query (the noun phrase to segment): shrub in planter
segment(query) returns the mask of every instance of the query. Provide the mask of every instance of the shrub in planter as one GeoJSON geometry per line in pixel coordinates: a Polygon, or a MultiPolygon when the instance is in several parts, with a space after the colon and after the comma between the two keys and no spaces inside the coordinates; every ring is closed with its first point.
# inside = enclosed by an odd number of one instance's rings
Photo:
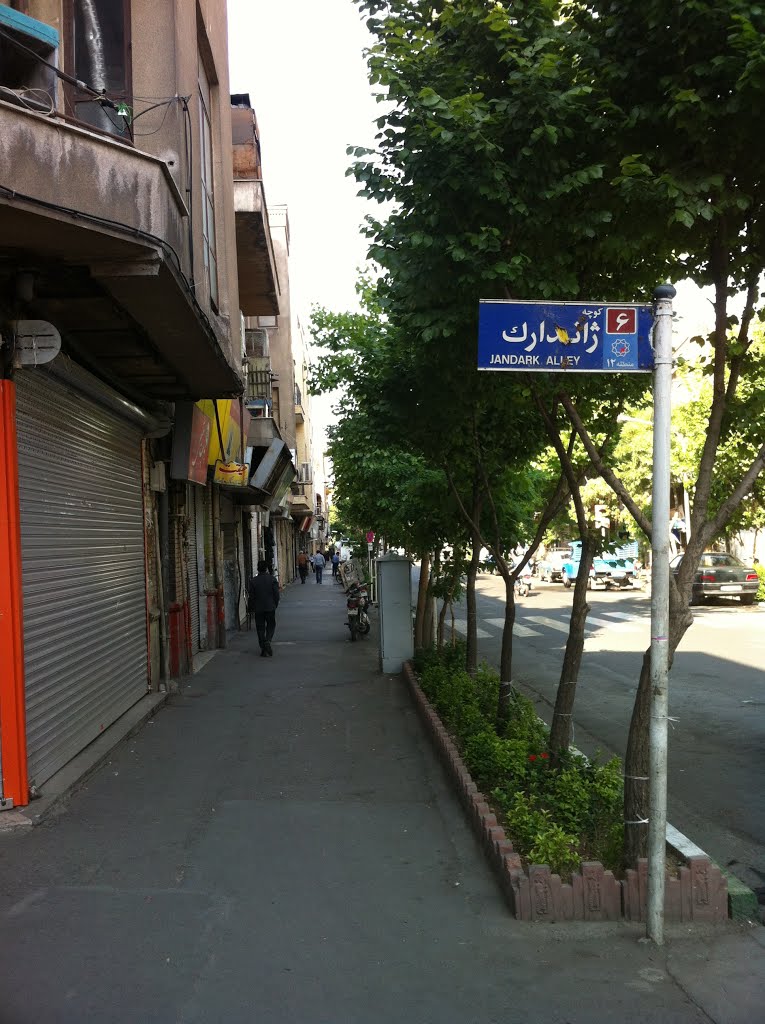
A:
{"type": "Polygon", "coordinates": [[[565,831],[555,820],[551,810],[540,806],[538,798],[523,792],[510,793],[506,787],[499,787],[492,792],[492,797],[508,820],[514,845],[518,852],[532,863],[547,864],[554,873],[566,876],[578,866],[580,860],[578,837],[565,831]]]}
{"type": "Polygon", "coordinates": [[[524,784],[527,767],[527,746],[522,740],[511,740],[498,737],[493,730],[485,729],[470,738],[464,745],[463,752],[465,763],[473,779],[482,790],[489,791],[496,785],[498,779],[504,779],[507,785],[520,786],[524,784]]]}
{"type": "Polygon", "coordinates": [[[547,749],[548,731],[544,724],[539,718],[532,702],[517,691],[512,692],[509,716],[503,732],[504,738],[522,740],[531,752],[547,749]]]}
{"type": "Polygon", "coordinates": [[[421,687],[460,746],[467,767],[480,789],[491,794],[495,807],[505,816],[508,830],[518,852],[530,862],[547,864],[555,872],[566,876],[583,860],[600,860],[607,869],[619,866],[622,831],[622,768],[617,757],[605,763],[568,751],[554,768],[547,750],[548,733],[530,701],[518,692],[513,693],[510,715],[501,735],[497,734],[495,716],[499,682],[497,674],[483,665],[473,678],[466,673],[452,650],[443,657],[432,651],[418,661],[421,687]]]}
{"type": "Polygon", "coordinates": [[[554,821],[569,835],[578,836],[578,856],[584,860],[599,860],[608,868],[617,868],[621,854],[623,785],[621,762],[616,757],[603,764],[597,758],[592,761],[579,754],[569,752],[562,758],[558,769],[544,768],[545,761],[532,776],[530,791],[551,814],[554,821]]]}
{"type": "Polygon", "coordinates": [[[499,676],[485,665],[481,665],[476,672],[473,681],[480,709],[487,723],[495,724],[499,695],[499,676]]]}
{"type": "Polygon", "coordinates": [[[755,570],[759,578],[759,585],[756,597],[756,601],[765,601],[765,565],[758,563],[755,566],[755,570]]]}
{"type": "Polygon", "coordinates": [[[459,743],[463,744],[471,736],[485,729],[487,724],[482,712],[480,703],[472,678],[464,671],[452,671],[436,666],[430,666],[423,672],[421,685],[424,691],[435,707],[442,721],[459,743]]]}

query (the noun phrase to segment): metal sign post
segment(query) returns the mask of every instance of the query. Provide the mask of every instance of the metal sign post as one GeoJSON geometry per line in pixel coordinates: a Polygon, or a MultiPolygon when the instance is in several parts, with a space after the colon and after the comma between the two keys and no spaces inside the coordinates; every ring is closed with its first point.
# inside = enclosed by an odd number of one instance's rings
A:
{"type": "Polygon", "coordinates": [[[672,302],[677,290],[669,284],[655,288],[654,362],[654,386],[651,632],[650,663],[651,701],[649,735],[649,781],[647,937],[660,946],[663,942],[667,806],[667,748],[669,617],[669,542],[672,345],[672,302]]]}
{"type": "Polygon", "coordinates": [[[643,304],[584,302],[524,302],[482,299],[479,304],[478,369],[484,371],[633,373],[654,371],[652,578],[650,673],[651,682],[649,803],[648,937],[658,944],[663,943],[663,923],[666,851],[669,565],[670,433],[672,354],[672,301],[676,290],[669,283],[655,289],[653,307],[643,304]]]}
{"type": "Polygon", "coordinates": [[[369,530],[366,535],[368,551],[368,570],[370,593],[370,600],[374,605],[377,599],[376,588],[376,583],[374,575],[372,554],[373,550],[375,535],[374,531],[369,530]]]}

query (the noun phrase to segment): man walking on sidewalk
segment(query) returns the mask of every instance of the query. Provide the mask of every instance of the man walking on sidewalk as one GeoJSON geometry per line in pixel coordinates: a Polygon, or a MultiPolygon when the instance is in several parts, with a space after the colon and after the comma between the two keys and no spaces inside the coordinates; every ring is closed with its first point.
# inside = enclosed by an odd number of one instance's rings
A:
{"type": "Polygon", "coordinates": [[[321,585],[322,582],[322,574],[325,563],[325,558],[321,551],[317,551],[314,557],[314,566],[316,577],[316,582],[321,585]]]}
{"type": "Polygon", "coordinates": [[[250,601],[251,609],[254,615],[256,629],[261,649],[261,657],[273,655],[271,640],[275,632],[276,618],[276,609],[280,600],[278,582],[267,570],[267,564],[263,559],[257,563],[258,575],[250,581],[250,601]]]}
{"type": "Polygon", "coordinates": [[[301,551],[298,556],[297,563],[301,584],[305,584],[308,571],[308,566],[309,564],[308,557],[305,552],[301,551]]]}

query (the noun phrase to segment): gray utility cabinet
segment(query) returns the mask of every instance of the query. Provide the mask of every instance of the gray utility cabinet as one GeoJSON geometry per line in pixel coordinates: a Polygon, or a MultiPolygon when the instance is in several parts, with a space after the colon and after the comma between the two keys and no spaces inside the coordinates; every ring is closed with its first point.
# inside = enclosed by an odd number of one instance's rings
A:
{"type": "Polygon", "coordinates": [[[380,665],[383,673],[398,673],[402,671],[403,663],[413,657],[413,641],[411,587],[411,564],[408,558],[390,552],[377,560],[379,617],[380,625],[380,665]]]}

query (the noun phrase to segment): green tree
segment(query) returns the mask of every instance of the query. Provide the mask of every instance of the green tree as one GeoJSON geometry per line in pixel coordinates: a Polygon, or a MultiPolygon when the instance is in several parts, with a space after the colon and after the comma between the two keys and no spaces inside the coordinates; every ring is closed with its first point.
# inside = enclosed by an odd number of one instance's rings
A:
{"type": "MultiPolygon", "coordinates": [[[[715,500],[715,468],[724,449],[729,412],[752,361],[750,329],[757,307],[765,234],[762,230],[759,173],[762,139],[756,119],[764,90],[761,7],[738,0],[724,5],[707,0],[651,0],[639,5],[613,0],[572,0],[564,5],[540,0],[487,6],[479,0],[437,2],[358,0],[377,39],[370,58],[371,73],[392,106],[380,119],[377,152],[356,151],[355,173],[367,194],[395,205],[388,221],[369,223],[373,255],[386,272],[379,290],[386,314],[424,366],[436,365],[433,347],[451,368],[463,359],[475,332],[476,297],[644,297],[660,279],[687,275],[714,288],[716,324],[712,339],[712,399],[695,486],[691,541],[672,600],[670,646],[672,654],[691,620],[687,605],[691,582],[702,548],[724,529],[762,471],[765,449],[756,447],[751,462],[718,505],[715,500]],[[729,296],[742,289],[747,297],[743,315],[730,336],[729,296]]],[[[580,412],[593,388],[585,382],[571,390],[568,378],[558,393],[590,456],[644,531],[651,521],[598,452],[610,432],[602,423],[588,427],[580,412]]],[[[629,736],[625,819],[646,819],[648,673],[645,661],[629,736]]],[[[645,829],[627,830],[628,856],[644,850],[645,829]]],[[[615,380],[600,383],[619,408],[616,392],[629,384],[615,380]]],[[[522,383],[515,380],[508,389],[523,403],[522,383]]]]}
{"type": "MultiPolygon", "coordinates": [[[[587,130],[589,86],[576,81],[575,67],[565,59],[565,38],[557,25],[555,5],[543,2],[514,5],[512,10],[463,0],[454,4],[360,3],[378,40],[369,57],[372,79],[383,87],[390,109],[380,120],[377,150],[355,150],[355,174],[367,195],[396,205],[386,223],[370,221],[371,255],[386,271],[379,286],[380,304],[402,338],[414,407],[422,407],[437,380],[441,406],[453,416],[458,402],[475,410],[481,442],[466,453],[468,462],[484,463],[487,436],[506,462],[529,462],[549,440],[530,394],[529,382],[510,375],[499,381],[475,371],[474,345],[478,297],[577,295],[584,280],[594,280],[590,259],[582,261],[572,240],[591,242],[598,227],[612,218],[606,203],[596,215],[589,209],[578,223],[573,196],[603,173],[598,161],[573,163],[568,145],[587,130]],[[565,212],[565,231],[557,229],[565,212]]],[[[510,571],[497,538],[506,532],[491,522],[480,531],[493,551],[506,586],[506,623],[502,644],[500,709],[508,699],[512,684],[513,580],[520,568],[510,571]]],[[[435,409],[426,419],[437,427],[437,444],[445,434],[435,409]]],[[[487,476],[485,513],[490,519],[493,511],[487,476]]],[[[594,389],[580,378],[577,395],[594,389]]],[[[622,387],[633,392],[641,387],[633,380],[622,387]]],[[[601,295],[609,282],[600,280],[601,295]]]]}
{"type": "MultiPolygon", "coordinates": [[[[755,441],[751,460],[718,502],[715,482],[726,476],[725,444],[742,380],[752,369],[753,321],[758,311],[760,279],[765,268],[765,242],[759,168],[764,146],[756,117],[765,91],[763,36],[765,13],[758,5],[740,0],[724,4],[706,0],[689,3],[655,0],[635,5],[609,0],[573,1],[566,9],[582,72],[597,82],[607,131],[602,137],[604,165],[620,207],[611,235],[612,244],[622,245],[637,268],[655,268],[657,256],[663,263],[663,276],[686,276],[714,290],[715,327],[710,337],[712,394],[694,489],[691,536],[677,581],[671,580],[669,645],[670,661],[692,618],[688,608],[693,577],[704,548],[723,531],[765,467],[765,446],[755,441]],[[736,323],[728,304],[735,293],[744,293],[744,311],[736,323]]],[[[648,724],[650,704],[650,670],[645,654],[628,741],[625,796],[627,821],[640,822],[648,817],[648,724]]],[[[607,478],[646,533],[651,524],[614,473],[607,478]]],[[[645,826],[627,826],[625,848],[629,859],[645,850],[645,826]]]]}

